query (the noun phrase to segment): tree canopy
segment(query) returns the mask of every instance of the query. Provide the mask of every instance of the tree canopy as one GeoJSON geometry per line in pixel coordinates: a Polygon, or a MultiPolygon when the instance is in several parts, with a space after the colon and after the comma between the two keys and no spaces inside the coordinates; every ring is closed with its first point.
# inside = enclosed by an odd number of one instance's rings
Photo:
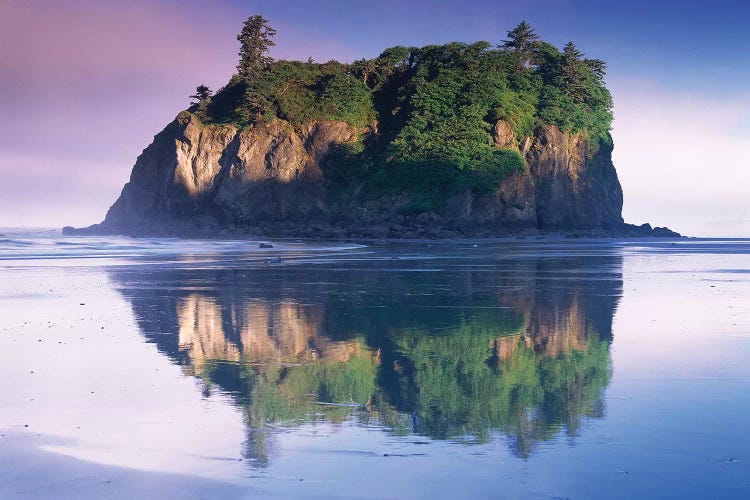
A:
{"type": "Polygon", "coordinates": [[[199,98],[193,109],[205,123],[230,123],[243,128],[261,120],[284,119],[296,128],[315,120],[341,120],[372,133],[366,143],[343,146],[335,151],[325,173],[328,182],[340,186],[368,184],[368,193],[409,191],[418,207],[429,208],[441,202],[449,192],[468,187],[476,191],[490,189],[512,172],[525,168],[525,162],[514,148],[502,149],[493,143],[492,130],[498,120],[506,121],[520,142],[541,125],[556,125],[566,132],[583,133],[594,143],[610,141],[612,98],[604,83],[606,67],[604,61],[587,58],[571,41],[561,50],[541,39],[525,20],[508,32],[507,38],[495,47],[487,41],[415,47],[396,46],[385,50],[376,58],[356,60],[352,63],[274,60],[268,55],[276,32],[261,15],[249,17],[238,37],[241,46],[237,74],[210,99],[199,98]]]}

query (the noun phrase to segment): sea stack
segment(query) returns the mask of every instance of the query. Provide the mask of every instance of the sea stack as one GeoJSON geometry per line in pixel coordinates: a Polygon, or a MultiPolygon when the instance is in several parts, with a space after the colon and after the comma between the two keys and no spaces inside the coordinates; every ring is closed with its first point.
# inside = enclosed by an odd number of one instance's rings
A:
{"type": "Polygon", "coordinates": [[[102,223],[82,229],[65,228],[65,234],[122,234],[138,236],[255,235],[330,238],[443,238],[561,233],[574,236],[678,236],[668,229],[625,224],[622,217],[623,194],[612,159],[612,98],[604,83],[604,62],[586,57],[570,43],[562,51],[538,40],[531,46],[505,45],[495,49],[488,42],[454,43],[439,46],[387,48],[378,58],[348,64],[272,60],[266,56],[251,72],[242,60],[234,77],[214,95],[206,86],[198,87],[193,103],[164,128],[138,158],[127,183],[102,223]]]}

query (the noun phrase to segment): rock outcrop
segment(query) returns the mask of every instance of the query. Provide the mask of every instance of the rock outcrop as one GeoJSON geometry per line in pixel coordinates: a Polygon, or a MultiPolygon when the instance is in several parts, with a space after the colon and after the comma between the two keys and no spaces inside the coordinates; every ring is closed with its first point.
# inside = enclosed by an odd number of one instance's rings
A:
{"type": "Polygon", "coordinates": [[[276,119],[240,130],[229,125],[204,125],[190,112],[183,112],[160,133],[138,158],[128,182],[101,224],[82,229],[64,228],[67,234],[185,235],[218,231],[321,237],[421,237],[494,236],[517,232],[595,231],[597,235],[676,235],[667,229],[624,225],[621,215],[623,195],[611,157],[612,145],[600,141],[593,145],[581,134],[566,134],[554,125],[536,127],[533,136],[518,140],[508,123],[497,121],[491,137],[495,147],[519,151],[528,167],[506,178],[488,194],[477,194],[468,188],[448,197],[443,208],[426,213],[404,215],[405,200],[390,197],[359,204],[352,195],[348,200],[335,199],[326,191],[325,166],[331,147],[356,141],[366,134],[376,134],[375,130],[362,130],[340,121],[316,121],[296,129],[283,120],[276,119]]]}
{"type": "Polygon", "coordinates": [[[579,134],[570,136],[555,126],[537,127],[534,140],[526,156],[535,185],[537,210],[537,222],[540,228],[593,228],[622,223],[621,213],[623,201],[623,194],[611,158],[612,147],[605,143],[592,144],[579,134]]]}
{"type": "Polygon", "coordinates": [[[349,142],[357,138],[357,130],[342,122],[314,122],[303,131],[296,131],[285,122],[278,120],[241,130],[228,126],[202,125],[194,115],[184,112],[165,128],[137,159],[129,181],[101,224],[90,229],[97,232],[140,234],[172,232],[179,233],[198,228],[217,228],[280,221],[302,221],[322,216],[324,198],[321,162],[332,144],[349,142]]]}

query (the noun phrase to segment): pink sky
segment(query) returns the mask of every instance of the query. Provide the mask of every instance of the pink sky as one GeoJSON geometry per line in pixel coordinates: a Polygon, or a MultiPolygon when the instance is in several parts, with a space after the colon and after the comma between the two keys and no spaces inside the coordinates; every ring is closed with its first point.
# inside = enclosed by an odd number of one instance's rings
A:
{"type": "MultiPolygon", "coordinates": [[[[126,181],[137,156],[151,140],[188,102],[188,97],[201,82],[218,89],[235,70],[237,46],[234,33],[240,30],[245,13],[228,8],[218,10],[214,4],[189,0],[183,2],[184,9],[169,8],[143,0],[125,2],[69,1],[52,4],[40,1],[11,2],[0,0],[0,47],[12,48],[0,52],[0,71],[5,118],[0,124],[0,226],[43,226],[86,225],[100,221],[126,181]]],[[[290,28],[274,50],[277,57],[303,58],[350,57],[346,49],[324,40],[296,39],[290,28]]]]}

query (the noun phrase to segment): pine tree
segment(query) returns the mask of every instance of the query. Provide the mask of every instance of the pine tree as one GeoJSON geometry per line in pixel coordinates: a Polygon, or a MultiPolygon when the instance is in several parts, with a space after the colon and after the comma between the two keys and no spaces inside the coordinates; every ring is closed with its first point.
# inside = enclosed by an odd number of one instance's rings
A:
{"type": "Polygon", "coordinates": [[[572,41],[570,41],[563,47],[563,55],[566,59],[571,60],[580,60],[584,54],[580,52],[572,41]]]}
{"type": "Polygon", "coordinates": [[[588,95],[586,76],[586,65],[582,59],[584,54],[577,49],[573,42],[568,42],[564,47],[563,52],[562,69],[563,89],[564,93],[570,97],[576,102],[581,102],[585,101],[588,95]]]}
{"type": "Polygon", "coordinates": [[[590,68],[596,77],[599,82],[603,81],[606,74],[606,64],[604,61],[597,59],[584,59],[584,63],[590,68]]]}
{"type": "Polygon", "coordinates": [[[512,30],[507,33],[508,39],[503,41],[499,47],[517,52],[518,57],[518,65],[519,69],[534,64],[534,53],[539,43],[539,38],[530,24],[524,20],[512,30]]]}
{"type": "Polygon", "coordinates": [[[270,66],[273,60],[268,54],[269,49],[276,44],[272,39],[276,35],[276,30],[269,26],[267,20],[260,15],[256,15],[250,17],[245,21],[242,32],[237,36],[237,40],[242,44],[239,52],[240,60],[237,67],[238,74],[249,84],[257,82],[262,72],[270,66]]]}
{"type": "Polygon", "coordinates": [[[208,100],[212,96],[213,92],[204,84],[200,84],[196,89],[195,94],[188,96],[192,100],[190,105],[200,104],[208,100]]]}

